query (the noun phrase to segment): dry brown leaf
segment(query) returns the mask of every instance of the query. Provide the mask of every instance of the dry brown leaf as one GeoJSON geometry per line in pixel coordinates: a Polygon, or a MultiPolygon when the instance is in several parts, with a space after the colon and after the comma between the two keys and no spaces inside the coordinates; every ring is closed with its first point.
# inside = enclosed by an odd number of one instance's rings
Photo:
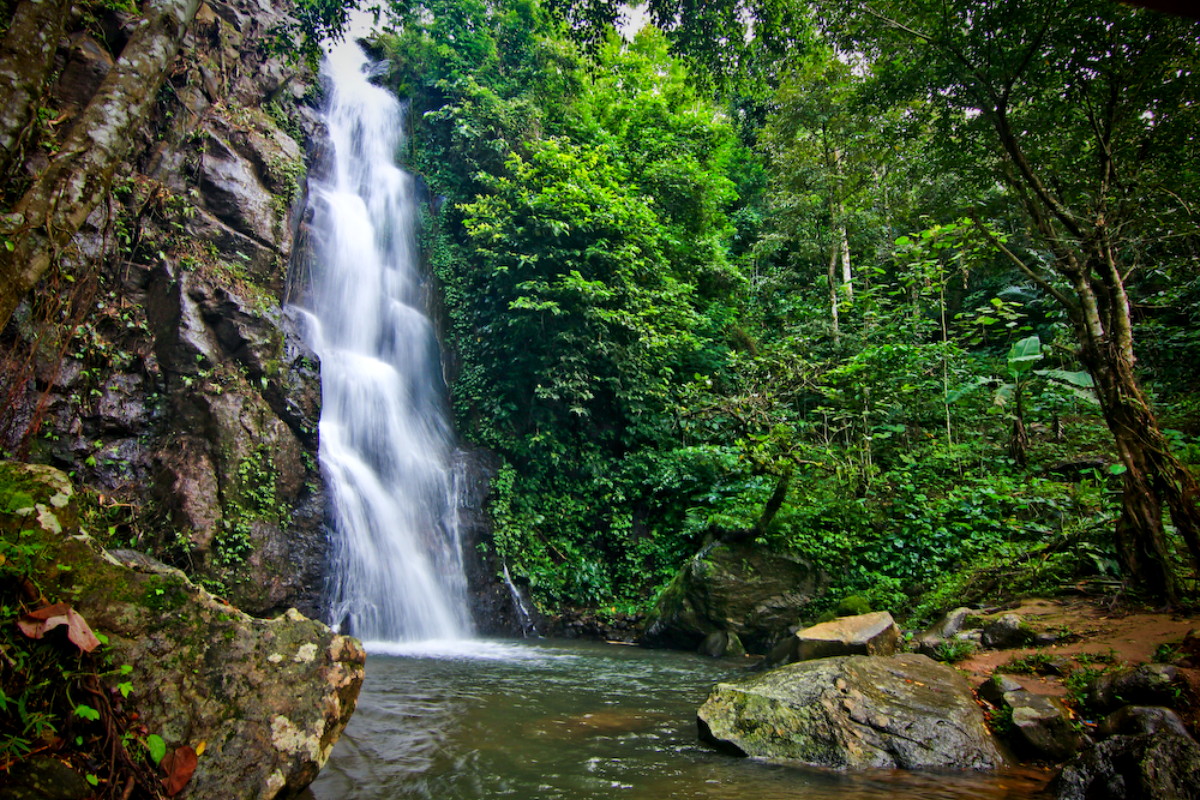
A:
{"type": "Polygon", "coordinates": [[[24,614],[18,620],[18,628],[27,636],[34,639],[42,639],[46,632],[62,625],[66,625],[68,630],[68,639],[84,652],[92,652],[101,644],[84,618],[66,603],[58,603],[24,614]]]}
{"type": "Polygon", "coordinates": [[[173,796],[179,793],[191,778],[196,768],[198,761],[196,752],[189,745],[182,745],[164,757],[160,765],[167,776],[163,779],[165,791],[168,796],[173,796]]]}

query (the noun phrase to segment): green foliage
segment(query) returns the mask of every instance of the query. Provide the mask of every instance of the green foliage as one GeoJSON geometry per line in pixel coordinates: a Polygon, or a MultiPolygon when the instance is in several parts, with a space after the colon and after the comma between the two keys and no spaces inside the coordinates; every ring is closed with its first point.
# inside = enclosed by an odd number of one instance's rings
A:
{"type": "Polygon", "coordinates": [[[935,650],[934,656],[936,660],[947,663],[956,663],[971,657],[976,651],[976,646],[972,641],[949,639],[939,643],[935,650]]]}
{"type": "MultiPolygon", "coordinates": [[[[1114,577],[1114,554],[1105,530],[1114,515],[1115,476],[1090,472],[1062,480],[1059,464],[1112,458],[1089,383],[1067,348],[1068,320],[1036,283],[1052,258],[1017,233],[1020,211],[995,181],[996,154],[963,137],[986,124],[971,114],[939,115],[934,101],[911,90],[929,76],[876,58],[892,41],[861,39],[861,63],[807,40],[805,14],[783,20],[781,4],[718,4],[675,19],[671,2],[650,5],[659,24],[626,43],[606,29],[616,6],[518,0],[495,2],[394,2],[390,29],[373,43],[390,65],[386,80],[411,102],[413,133],[404,156],[440,200],[425,211],[422,241],[445,298],[454,408],[460,432],[503,460],[490,500],[495,551],[541,604],[634,605],[647,599],[704,540],[736,533],[808,558],[835,579],[823,604],[855,594],[871,607],[928,615],[965,597],[1017,590],[1051,590],[1079,576],[1114,577]],[[726,35],[752,18],[763,39],[681,61],[679,46],[726,35]],[[713,103],[695,70],[752,80],[723,82],[732,104],[713,103]],[[1012,449],[1014,417],[1024,426],[1022,451],[1012,449]],[[1013,254],[1041,269],[1034,278],[1013,263],[1013,254]]],[[[1172,355],[1192,352],[1173,325],[1158,330],[1172,355]]],[[[1036,8],[984,9],[1018,26],[1036,8]]],[[[851,38],[873,26],[854,15],[843,32],[851,38]]],[[[1164,307],[1196,293],[1174,293],[1159,282],[1164,307]]],[[[952,84],[949,100],[967,98],[967,89],[952,84]]],[[[1196,415],[1174,393],[1183,420],[1196,415]]],[[[1172,387],[1186,385],[1176,359],[1172,387]]]]}

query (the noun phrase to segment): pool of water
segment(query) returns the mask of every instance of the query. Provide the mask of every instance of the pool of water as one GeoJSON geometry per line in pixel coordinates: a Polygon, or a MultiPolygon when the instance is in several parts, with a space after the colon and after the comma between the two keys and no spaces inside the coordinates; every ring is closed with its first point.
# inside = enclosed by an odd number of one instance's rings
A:
{"type": "Polygon", "coordinates": [[[530,643],[476,641],[393,646],[368,644],[367,677],[356,712],[324,771],[304,796],[308,800],[403,800],[478,800],[508,797],[535,800],[734,798],[741,800],[804,800],[988,798],[997,800],[1034,797],[1046,777],[1038,773],[948,774],[893,771],[851,774],[772,764],[726,755],[703,745],[696,736],[695,713],[713,683],[740,674],[744,665],[682,653],[596,643],[538,641],[530,643]]]}

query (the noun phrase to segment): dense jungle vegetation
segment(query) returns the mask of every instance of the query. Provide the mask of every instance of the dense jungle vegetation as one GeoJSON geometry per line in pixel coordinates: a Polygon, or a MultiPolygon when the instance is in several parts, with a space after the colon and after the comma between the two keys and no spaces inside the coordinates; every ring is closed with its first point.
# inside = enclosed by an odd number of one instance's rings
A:
{"type": "Polygon", "coordinates": [[[432,199],[423,231],[429,259],[444,292],[453,399],[460,435],[502,457],[491,505],[497,551],[545,609],[576,605],[635,611],[707,540],[748,538],[802,555],[832,576],[826,603],[861,594],[875,607],[922,612],[994,591],[1051,591],[1082,582],[1183,604],[1195,595],[1200,529],[1194,468],[1200,464],[1198,206],[1200,202],[1200,29],[1193,20],[1097,0],[823,3],[657,0],[644,10],[652,23],[627,38],[611,27],[623,11],[613,4],[526,0],[394,2],[388,28],[373,44],[388,66],[383,80],[412,103],[407,163],[426,180],[432,199]]]}

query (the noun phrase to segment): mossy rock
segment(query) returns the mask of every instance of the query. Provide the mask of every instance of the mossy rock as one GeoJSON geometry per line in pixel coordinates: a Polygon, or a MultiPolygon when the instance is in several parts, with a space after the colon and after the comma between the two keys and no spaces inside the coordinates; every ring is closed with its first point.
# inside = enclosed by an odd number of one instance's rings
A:
{"type": "Polygon", "coordinates": [[[169,747],[206,745],[188,789],[188,798],[271,798],[296,794],[315,778],[353,711],[362,680],[365,656],[359,644],[292,610],[270,621],[252,618],[190,582],[183,573],[135,553],[104,551],[80,526],[75,494],[66,476],[52,468],[0,462],[0,547],[6,571],[23,575],[47,598],[67,602],[108,642],[103,653],[114,665],[130,664],[131,671],[120,678],[133,686],[128,700],[150,732],[160,735],[169,747]]]}
{"type": "Polygon", "coordinates": [[[737,681],[717,684],[697,714],[701,738],[738,754],[771,760],[794,761],[835,769],[885,768],[980,770],[999,768],[1004,761],[965,679],[952,669],[915,653],[889,657],[850,656],[795,663],[737,681]]]}
{"type": "Polygon", "coordinates": [[[750,653],[765,653],[774,641],[788,634],[797,624],[812,600],[820,595],[827,581],[811,564],[790,554],[772,551],[751,543],[716,543],[703,550],[683,567],[660,597],[649,617],[644,641],[651,645],[694,650],[711,634],[721,632],[735,633],[750,653]]]}

